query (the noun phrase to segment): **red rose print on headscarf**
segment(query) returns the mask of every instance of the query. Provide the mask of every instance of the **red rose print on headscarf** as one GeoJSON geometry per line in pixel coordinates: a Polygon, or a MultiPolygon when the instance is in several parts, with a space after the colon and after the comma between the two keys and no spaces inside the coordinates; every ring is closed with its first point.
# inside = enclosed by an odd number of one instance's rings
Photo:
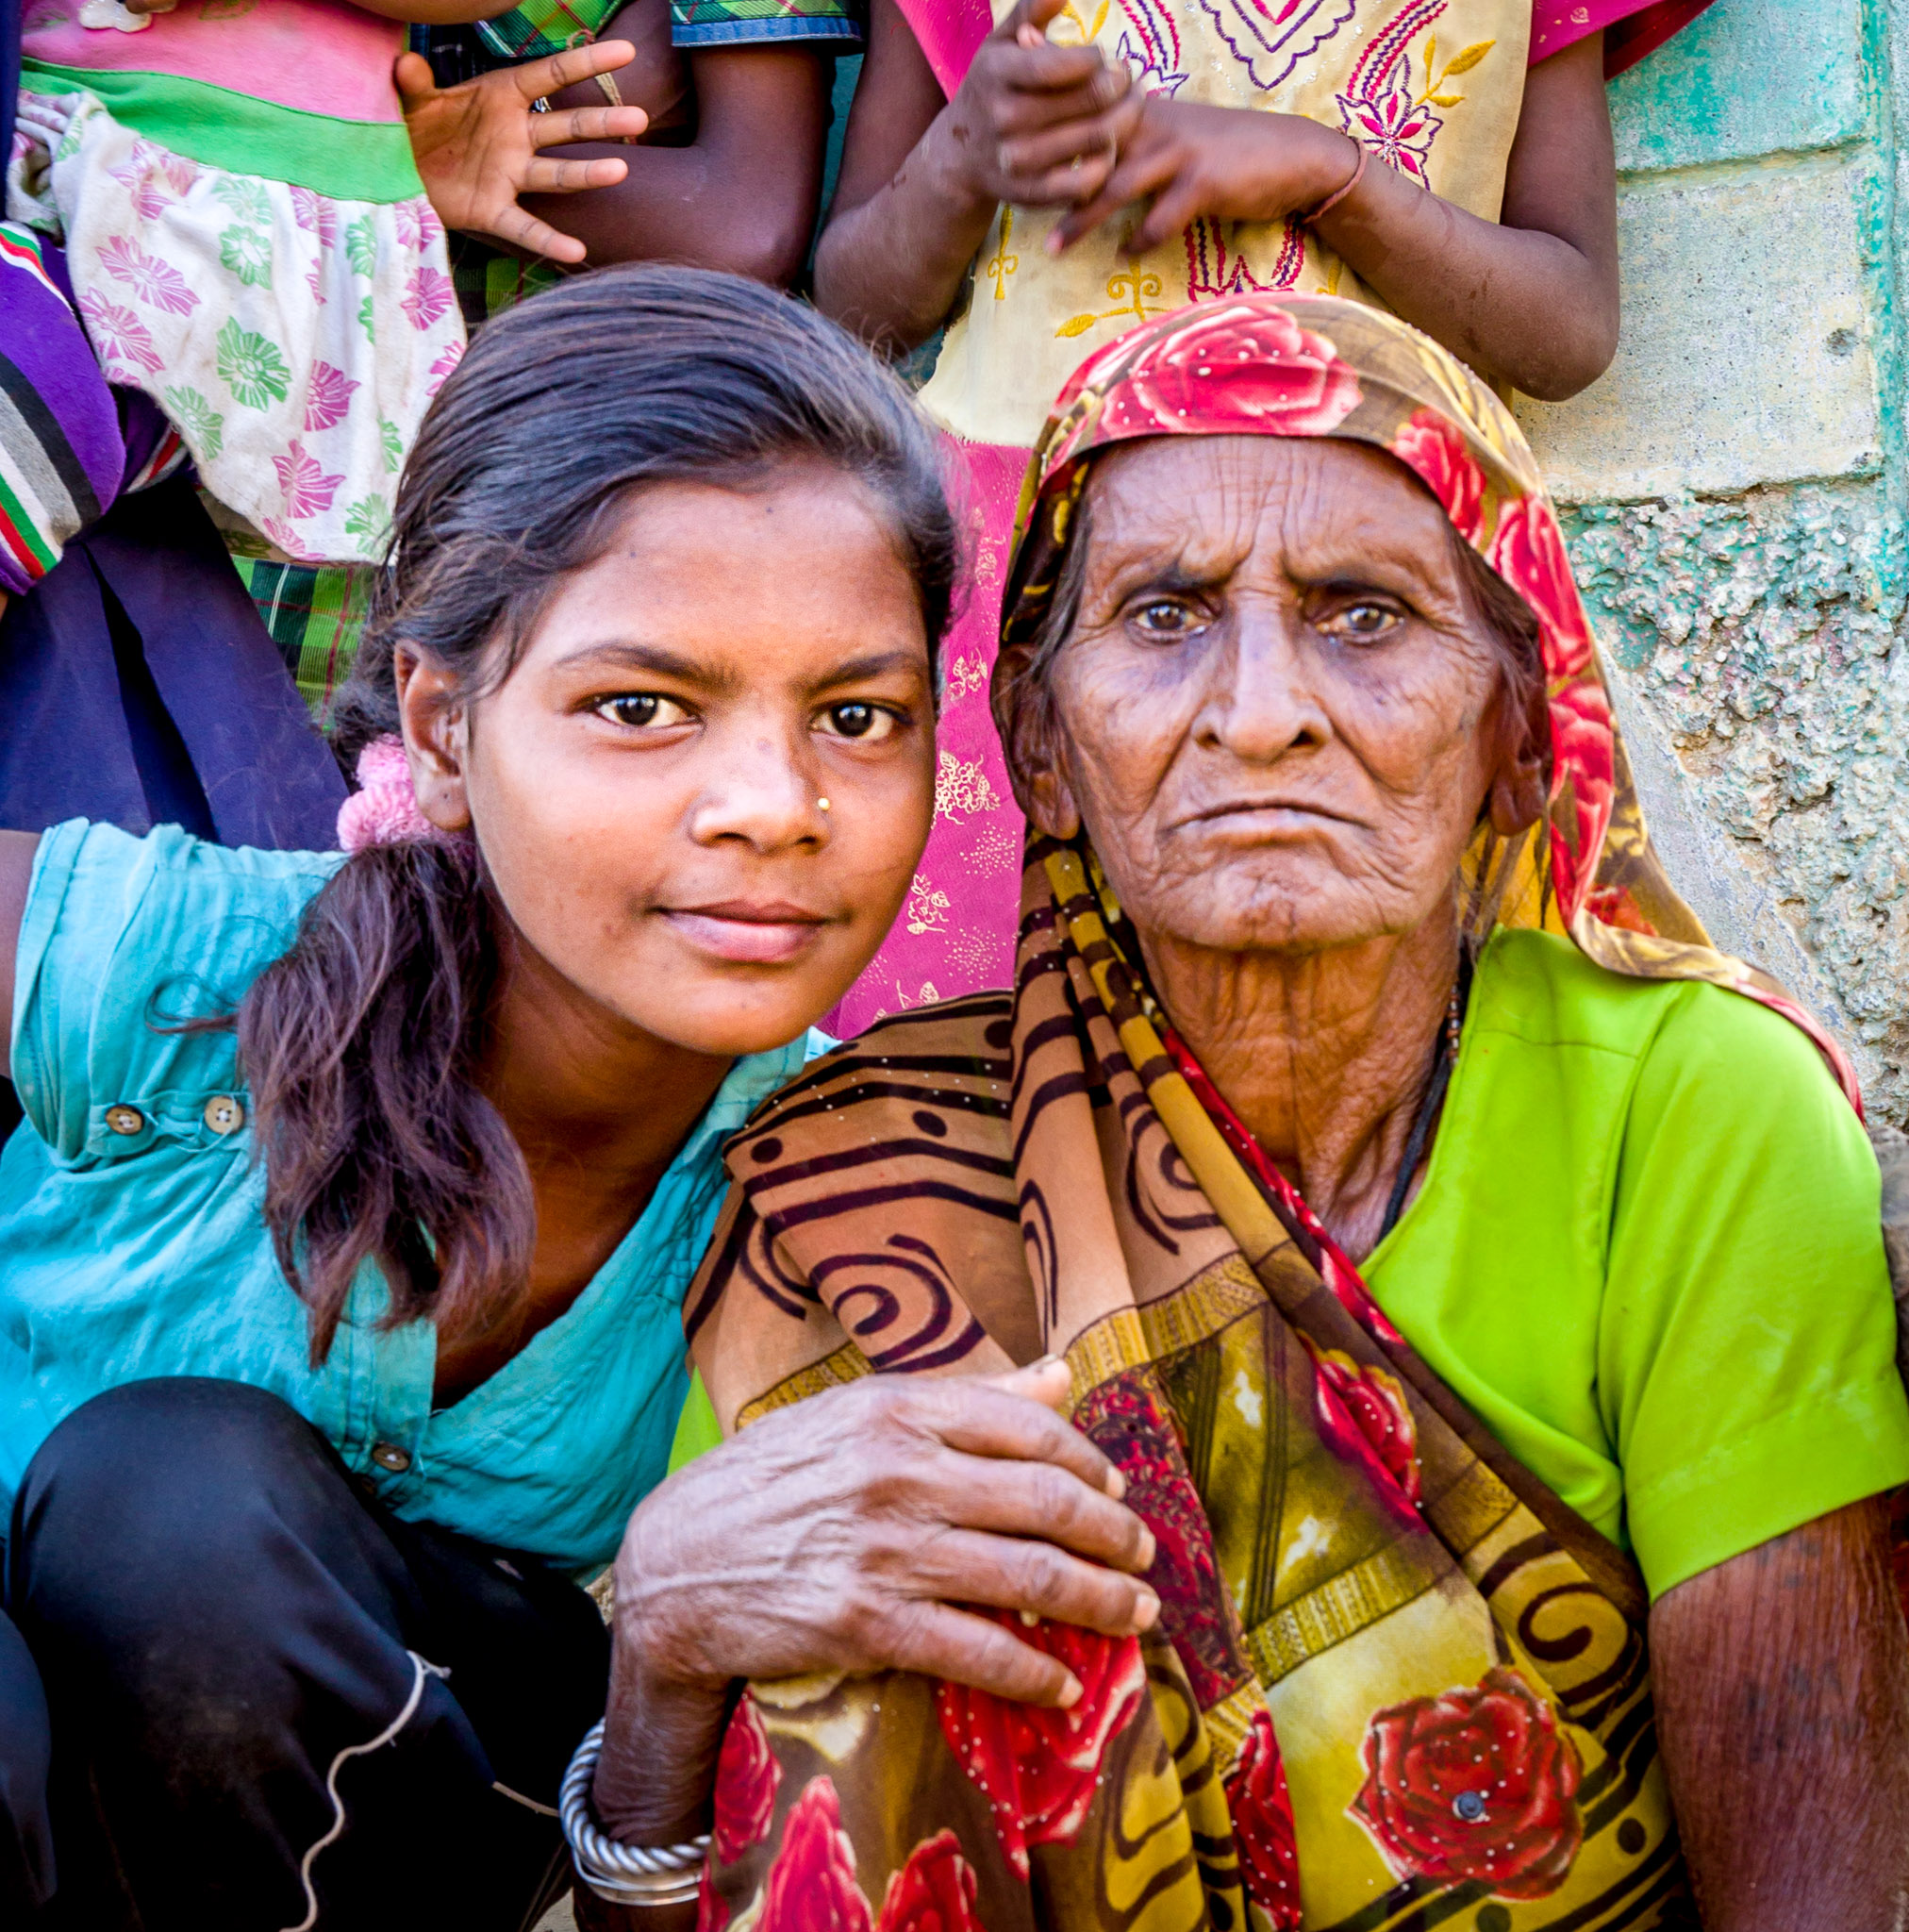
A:
{"type": "Polygon", "coordinates": [[[987,1932],[975,1913],[976,1875],[961,1853],[954,1831],[946,1829],[914,1846],[903,1869],[891,1876],[879,1919],[877,1932],[987,1932]]]}
{"type": "Polygon", "coordinates": [[[1462,539],[1475,546],[1482,532],[1486,475],[1455,425],[1431,408],[1420,407],[1391,444],[1392,453],[1415,472],[1435,494],[1462,539]]]}
{"type": "Polygon", "coordinates": [[[711,1845],[714,1857],[720,1863],[729,1864],[768,1835],[782,1773],[770,1746],[755,1698],[745,1691],[729,1724],[717,1765],[711,1845]]]}
{"type": "Polygon", "coordinates": [[[1628,888],[1619,886],[1596,890],[1586,897],[1585,909],[1603,925],[1649,936],[1655,936],[1655,928],[1639,908],[1628,888]]]}
{"type": "Polygon", "coordinates": [[[1377,1476],[1382,1491],[1408,1506],[1417,1506],[1422,1491],[1415,1424],[1403,1389],[1394,1375],[1375,1366],[1360,1364],[1342,1352],[1323,1350],[1301,1336],[1315,1367],[1316,1420],[1322,1441],[1340,1458],[1364,1465],[1377,1476]]]}
{"type": "Polygon", "coordinates": [[[1590,669],[1593,659],[1591,636],[1573,580],[1562,534],[1549,503],[1538,497],[1525,497],[1504,506],[1487,559],[1495,571],[1522,596],[1538,619],[1543,638],[1546,677],[1552,683],[1574,677],[1590,669]]]}
{"type": "Polygon", "coordinates": [[[755,1932],[872,1932],[872,1913],[856,1881],[854,1849],[840,1824],[839,1801],[831,1778],[821,1774],[806,1786],[784,1820],[782,1840],[768,1878],[755,1932]]]}
{"type": "Polygon", "coordinates": [[[1112,439],[1169,429],[1224,433],[1229,430],[1320,437],[1337,427],[1361,400],[1357,377],[1325,338],[1303,328],[1283,310],[1206,304],[1187,310],[1186,322],[1151,341],[1126,368],[1102,419],[1101,435],[1112,439]]]}
{"type": "Polygon", "coordinates": [[[1024,1628],[1012,1612],[982,1610],[1024,1641],[1067,1664],[1083,1687],[1083,1697],[1068,1711],[1024,1704],[946,1682],[936,1689],[938,1713],[945,1740],[971,1780],[988,1799],[1004,1855],[1019,1878],[1029,1876],[1029,1847],[1072,1841],[1092,1805],[1106,1745],[1132,1721],[1147,1688],[1137,1638],[1110,1638],[1071,1625],[1047,1623],[1024,1628]]]}
{"type": "Polygon", "coordinates": [[[1611,719],[1608,698],[1594,675],[1587,673],[1551,693],[1549,709],[1553,758],[1552,791],[1554,829],[1568,832],[1573,844],[1567,853],[1559,837],[1552,840],[1552,880],[1558,901],[1568,919],[1575,915],[1593,882],[1612,808],[1615,780],[1611,719]],[[1556,805],[1569,797],[1569,808],[1562,825],[1557,824],[1556,805]]]}
{"type": "Polygon", "coordinates": [[[1397,1874],[1446,1883],[1477,1882],[1502,1898],[1539,1899],[1556,1890],[1569,1873],[1582,1840],[1582,1824],[1574,1802],[1582,1772],[1576,1748],[1557,1727],[1555,1715],[1513,1670],[1489,1671],[1479,1685],[1383,1709],[1372,1717],[1362,1749],[1368,1780],[1350,1808],[1397,1874]]]}
{"type": "Polygon", "coordinates": [[[1295,1826],[1286,1775],[1270,1713],[1263,1707],[1253,1713],[1237,1767],[1225,1787],[1244,1890],[1268,1917],[1273,1932],[1296,1932],[1301,1923],[1300,1875],[1295,1826]]]}

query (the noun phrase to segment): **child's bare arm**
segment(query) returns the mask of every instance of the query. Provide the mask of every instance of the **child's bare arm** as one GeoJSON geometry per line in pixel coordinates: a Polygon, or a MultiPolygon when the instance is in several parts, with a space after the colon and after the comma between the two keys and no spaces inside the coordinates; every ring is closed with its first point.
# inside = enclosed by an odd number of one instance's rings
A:
{"type": "MultiPolygon", "coordinates": [[[[575,145],[553,151],[555,157],[577,163],[610,157],[628,159],[624,179],[557,208],[529,199],[529,212],[556,220],[584,242],[592,264],[639,259],[662,259],[729,270],[779,285],[791,282],[803,267],[817,214],[825,135],[829,65],[813,48],[800,44],[689,49],[695,105],[695,137],[685,145],[575,145]]],[[[638,8],[660,6],[662,0],[639,0],[608,22],[607,33],[639,27],[638,8]]]]}
{"type": "Polygon", "coordinates": [[[872,0],[869,49],[846,131],[840,177],[815,264],[815,299],[823,311],[890,353],[912,349],[944,321],[1000,201],[1024,206],[1064,204],[1093,193],[1106,177],[1114,145],[1136,123],[1141,104],[1123,71],[1105,64],[1097,48],[1049,44],[1042,31],[1065,0],[1025,0],[987,38],[952,102],[945,99],[895,0],[872,0]]]}
{"type": "MultiPolygon", "coordinates": [[[[1615,352],[1618,326],[1615,166],[1602,72],[1602,34],[1593,34],[1530,71],[1499,225],[1483,221],[1378,164],[1316,225],[1320,237],[1401,316],[1424,329],[1479,371],[1537,397],[1557,400],[1576,393],[1604,371],[1615,352]]],[[[1065,247],[1137,199],[1152,202],[1128,242],[1135,254],[1155,246],[1198,216],[1268,222],[1320,206],[1351,179],[1359,153],[1351,137],[1301,117],[1197,107],[1151,98],[1115,172],[1093,201],[1062,223],[1056,240],[1065,247]]]]}

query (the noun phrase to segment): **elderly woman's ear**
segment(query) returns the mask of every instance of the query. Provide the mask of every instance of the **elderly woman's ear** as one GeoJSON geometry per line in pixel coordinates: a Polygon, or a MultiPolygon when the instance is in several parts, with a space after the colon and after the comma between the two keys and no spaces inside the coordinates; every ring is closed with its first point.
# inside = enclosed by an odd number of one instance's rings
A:
{"type": "Polygon", "coordinates": [[[1486,796],[1486,810],[1494,830],[1501,838],[1512,838],[1536,824],[1544,811],[1547,794],[1549,724],[1543,682],[1534,681],[1520,693],[1509,678],[1502,687],[1496,707],[1502,750],[1486,796]]]}
{"type": "Polygon", "coordinates": [[[992,707],[1012,790],[1022,813],[1043,835],[1071,840],[1081,828],[1081,815],[1058,752],[1059,724],[1040,659],[1052,657],[1052,646],[1038,641],[1004,649],[995,679],[992,707]]]}

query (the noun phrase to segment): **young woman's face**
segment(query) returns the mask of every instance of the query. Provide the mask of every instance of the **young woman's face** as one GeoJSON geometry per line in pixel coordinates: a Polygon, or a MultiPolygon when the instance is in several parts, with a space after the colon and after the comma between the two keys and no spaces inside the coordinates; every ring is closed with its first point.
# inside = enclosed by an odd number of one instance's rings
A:
{"type": "Polygon", "coordinates": [[[697,1052],[735,1056],[788,1041],[833,1006],[874,952],[901,906],[928,833],[933,803],[934,725],[927,644],[914,584],[875,501],[859,483],[829,468],[783,468],[752,491],[673,483],[641,491],[604,557],[560,583],[509,677],[465,710],[444,711],[421,749],[415,724],[428,707],[405,703],[422,806],[440,824],[472,826],[520,940],[606,1015],[697,1052]]]}

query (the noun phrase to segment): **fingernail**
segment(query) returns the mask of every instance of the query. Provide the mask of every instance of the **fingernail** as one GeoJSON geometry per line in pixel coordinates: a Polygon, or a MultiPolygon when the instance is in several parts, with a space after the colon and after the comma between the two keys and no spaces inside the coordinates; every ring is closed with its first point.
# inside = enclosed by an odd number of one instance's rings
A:
{"type": "Polygon", "coordinates": [[[1135,1607],[1134,1626],[1137,1633],[1148,1630],[1156,1623],[1160,1613],[1160,1600],[1151,1590],[1143,1589],[1139,1593],[1135,1607]]]}
{"type": "Polygon", "coordinates": [[[1156,1554],[1156,1541],[1153,1532],[1143,1526],[1141,1551],[1139,1567],[1142,1572],[1153,1568],[1156,1554]]]}
{"type": "Polygon", "coordinates": [[[1050,234],[1044,244],[1045,253],[1051,257],[1057,257],[1063,250],[1065,243],[1060,233],[1056,231],[1050,234]]]}
{"type": "Polygon", "coordinates": [[[1065,1709],[1071,1708],[1079,1702],[1083,1694],[1083,1688],[1077,1678],[1070,1674],[1057,1700],[1058,1707],[1065,1709]]]}
{"type": "Polygon", "coordinates": [[[1109,1465],[1105,1481],[1105,1489],[1110,1497],[1117,1501],[1122,1500],[1127,1492],[1128,1483],[1123,1474],[1119,1468],[1109,1465]]]}
{"type": "Polygon", "coordinates": [[[1056,1364],[1061,1358],[1055,1354],[1049,1353],[1041,1356],[1029,1365],[1031,1371],[1038,1373],[1056,1364]]]}

